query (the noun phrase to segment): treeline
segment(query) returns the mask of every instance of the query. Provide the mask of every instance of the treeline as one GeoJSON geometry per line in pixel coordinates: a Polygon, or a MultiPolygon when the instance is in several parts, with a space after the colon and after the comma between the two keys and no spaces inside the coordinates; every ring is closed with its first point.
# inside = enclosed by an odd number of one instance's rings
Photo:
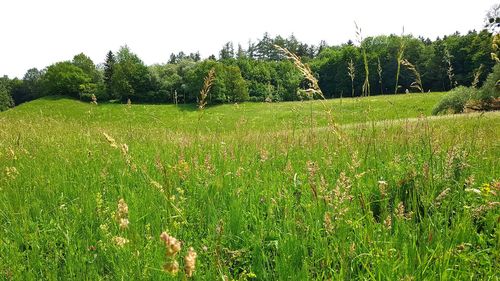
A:
{"type": "Polygon", "coordinates": [[[316,46],[302,43],[293,36],[286,38],[278,36],[273,38],[266,33],[258,42],[251,42],[245,50],[240,44],[235,48],[231,42],[224,45],[217,57],[213,55],[203,60],[198,53],[185,54],[181,52],[170,56],[168,63],[148,66],[126,46],[122,47],[115,53],[109,51],[103,64],[96,65],[86,54],[78,54],[70,61],[58,62],[42,70],[34,68],[27,71],[22,79],[0,78],[0,104],[17,104],[48,95],[65,95],[88,101],[94,95],[100,101],[116,100],[123,101],[130,99],[134,102],[169,103],[189,103],[196,102],[205,77],[211,68],[215,68],[216,78],[208,99],[209,103],[252,101],[288,101],[302,99],[299,89],[306,83],[295,68],[273,45],[283,46],[299,56],[310,65],[312,70],[319,80],[319,84],[327,98],[355,96],[362,95],[362,86],[367,83],[372,86],[367,94],[374,95],[410,91],[446,91],[460,85],[482,84],[495,63],[490,56],[493,36],[486,29],[480,32],[472,31],[464,35],[458,33],[434,40],[395,35],[371,37],[360,40],[355,44],[351,41],[339,46],[329,46],[323,42],[316,46]],[[414,86],[419,74],[421,89],[414,86]],[[401,64],[402,60],[409,62],[411,66],[401,64]]]}

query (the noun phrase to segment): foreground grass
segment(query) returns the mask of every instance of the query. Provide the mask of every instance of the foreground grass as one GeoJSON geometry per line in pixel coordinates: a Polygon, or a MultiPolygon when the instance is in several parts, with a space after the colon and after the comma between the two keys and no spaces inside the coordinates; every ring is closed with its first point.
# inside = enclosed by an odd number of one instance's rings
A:
{"type": "Polygon", "coordinates": [[[68,100],[39,100],[0,114],[0,277],[8,279],[184,279],[183,273],[174,278],[162,271],[166,251],[158,236],[163,230],[183,241],[182,257],[191,245],[199,252],[194,280],[222,280],[397,279],[498,279],[500,270],[499,190],[500,122],[500,114],[496,112],[447,118],[416,117],[429,114],[440,94],[382,97],[328,101],[341,125],[339,132],[328,126],[320,103],[249,104],[218,106],[201,113],[186,107],[146,105],[90,105],[68,100]],[[120,230],[114,215],[120,197],[128,203],[130,224],[127,230],[120,230]],[[115,235],[126,238],[130,242],[121,248],[113,243],[115,235]],[[102,133],[106,133],[116,140],[118,148],[112,147],[102,133]],[[413,117],[409,120],[380,121],[413,117]],[[128,152],[119,148],[127,143],[128,152]]]}

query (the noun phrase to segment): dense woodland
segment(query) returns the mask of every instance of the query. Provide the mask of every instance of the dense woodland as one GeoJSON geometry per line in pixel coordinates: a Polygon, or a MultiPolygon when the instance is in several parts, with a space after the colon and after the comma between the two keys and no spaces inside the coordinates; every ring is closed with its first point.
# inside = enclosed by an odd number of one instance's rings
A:
{"type": "Polygon", "coordinates": [[[249,43],[246,49],[229,42],[223,46],[217,57],[213,55],[202,60],[199,53],[186,54],[182,52],[170,55],[168,63],[148,66],[125,45],[115,52],[110,51],[106,54],[104,63],[96,65],[89,57],[82,53],[77,55],[70,61],[57,62],[41,70],[34,68],[28,70],[22,79],[0,78],[0,104],[12,106],[47,95],[65,95],[88,101],[94,94],[98,101],[126,101],[156,103],[195,103],[204,79],[210,69],[215,68],[216,78],[208,99],[209,103],[253,101],[289,101],[302,99],[299,89],[306,83],[300,74],[288,60],[273,45],[283,46],[309,64],[327,98],[400,93],[408,91],[446,91],[460,85],[470,86],[475,83],[480,87],[495,63],[491,58],[492,34],[487,30],[462,34],[457,33],[433,40],[407,35],[400,36],[394,35],[362,38],[359,33],[355,42],[350,41],[339,46],[330,46],[323,42],[316,46],[303,43],[293,36],[286,38],[279,36],[273,38],[266,32],[260,40],[249,43]],[[416,70],[421,79],[421,88],[415,87],[416,70]],[[368,81],[370,88],[362,89],[368,81]],[[411,64],[400,64],[404,59],[411,64]]]}

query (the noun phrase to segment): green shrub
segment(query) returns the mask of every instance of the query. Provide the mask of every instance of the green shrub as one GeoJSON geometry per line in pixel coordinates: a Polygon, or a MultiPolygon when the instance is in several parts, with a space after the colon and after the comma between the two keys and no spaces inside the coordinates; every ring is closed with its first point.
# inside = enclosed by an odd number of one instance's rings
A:
{"type": "Polygon", "coordinates": [[[478,96],[478,91],[477,89],[461,86],[452,90],[445,96],[443,98],[434,108],[432,112],[433,115],[441,114],[445,113],[460,113],[464,111],[466,105],[469,100],[474,99],[478,96]]]}
{"type": "Polygon", "coordinates": [[[14,106],[14,102],[8,89],[2,85],[0,85],[0,112],[8,109],[14,106]]]}
{"type": "Polygon", "coordinates": [[[488,103],[492,101],[494,99],[496,99],[500,97],[500,87],[496,85],[500,80],[500,64],[496,64],[493,68],[493,70],[488,76],[478,95],[478,99],[482,102],[488,103]]]}

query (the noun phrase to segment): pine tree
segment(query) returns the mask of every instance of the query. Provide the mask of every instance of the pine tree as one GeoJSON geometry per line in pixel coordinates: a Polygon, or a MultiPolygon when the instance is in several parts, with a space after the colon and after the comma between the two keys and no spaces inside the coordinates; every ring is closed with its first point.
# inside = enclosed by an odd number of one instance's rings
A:
{"type": "Polygon", "coordinates": [[[112,80],[114,71],[114,67],[116,62],[115,57],[112,51],[109,51],[106,57],[106,58],[104,66],[104,81],[106,89],[107,94],[112,97],[112,80]]]}

